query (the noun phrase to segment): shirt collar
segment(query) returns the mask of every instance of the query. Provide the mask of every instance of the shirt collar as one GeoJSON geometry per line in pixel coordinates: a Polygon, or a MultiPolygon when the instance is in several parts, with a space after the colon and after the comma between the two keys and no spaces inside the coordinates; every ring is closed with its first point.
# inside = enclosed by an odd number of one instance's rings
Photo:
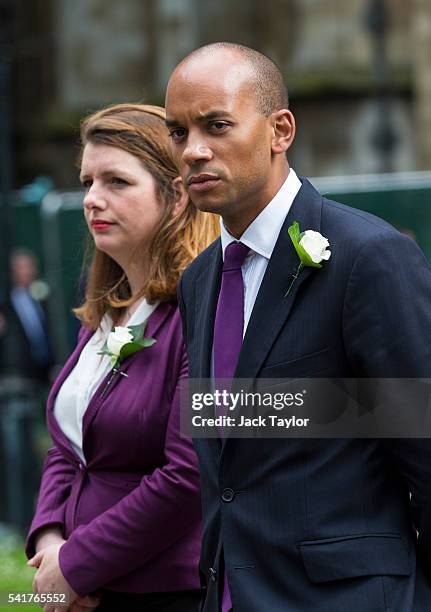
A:
{"type": "MultiPolygon", "coordinates": [[[[274,197],[248,227],[239,240],[254,252],[268,259],[270,259],[284,221],[297,194],[301,186],[301,182],[292,168],[290,168],[289,173],[284,183],[274,197]]],[[[229,244],[237,240],[227,230],[221,217],[220,221],[221,229],[221,242],[223,258],[224,259],[225,250],[229,244]]]]}

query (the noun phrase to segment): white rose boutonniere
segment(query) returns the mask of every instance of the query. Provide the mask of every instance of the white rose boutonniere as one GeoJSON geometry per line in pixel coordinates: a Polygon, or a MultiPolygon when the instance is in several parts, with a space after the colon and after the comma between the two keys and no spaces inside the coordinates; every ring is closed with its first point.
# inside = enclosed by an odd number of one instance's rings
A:
{"type": "Polygon", "coordinates": [[[296,279],[305,267],[311,267],[322,268],[322,263],[320,262],[329,260],[332,251],[328,250],[329,245],[329,241],[320,233],[313,230],[307,230],[301,233],[298,222],[294,222],[294,224],[288,228],[288,232],[294,247],[299,257],[300,262],[296,271],[293,275],[292,281],[285,295],[287,297],[296,279]]]}
{"type": "Polygon", "coordinates": [[[109,333],[106,343],[107,347],[114,365],[120,355],[123,346],[133,341],[133,336],[129,328],[125,327],[117,326],[109,333]]]}
{"type": "Polygon", "coordinates": [[[109,334],[104,347],[97,354],[107,355],[110,357],[113,369],[110,377],[101,395],[102,399],[105,395],[114,377],[118,373],[126,377],[128,376],[125,373],[120,371],[119,368],[124,359],[145,348],[152,346],[157,340],[153,338],[144,338],[145,329],[147,325],[146,321],[139,325],[125,327],[119,326],[115,327],[109,334]]]}

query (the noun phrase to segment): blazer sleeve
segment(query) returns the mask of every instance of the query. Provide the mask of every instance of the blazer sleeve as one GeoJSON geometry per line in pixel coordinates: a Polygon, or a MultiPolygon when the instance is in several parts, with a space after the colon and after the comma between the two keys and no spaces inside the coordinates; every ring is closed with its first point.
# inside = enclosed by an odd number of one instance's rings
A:
{"type": "Polygon", "coordinates": [[[25,551],[28,558],[32,557],[35,553],[35,536],[37,531],[42,528],[50,526],[59,526],[64,535],[65,515],[65,509],[67,500],[70,493],[71,484],[75,475],[75,470],[71,464],[65,459],[58,448],[52,447],[48,451],[43,467],[41,483],[35,514],[26,539],[25,551]]]}
{"type": "MultiPolygon", "coordinates": [[[[35,513],[26,539],[25,548],[26,555],[30,558],[35,554],[35,535],[38,530],[50,526],[58,526],[62,531],[64,536],[65,528],[65,510],[68,498],[70,493],[72,482],[75,476],[75,469],[70,462],[66,460],[60,450],[55,445],[47,451],[47,455],[43,466],[41,482],[35,513]]],[[[82,340],[83,336],[88,332],[88,328],[81,326],[78,335],[78,343],[82,340]]]]}
{"type": "MultiPolygon", "coordinates": [[[[375,237],[364,246],[353,267],[346,294],[344,309],[345,343],[352,363],[356,365],[358,375],[375,379],[388,378],[418,378],[431,380],[431,270],[421,251],[411,239],[395,232],[375,237]]],[[[405,482],[411,494],[411,507],[414,526],[418,533],[418,554],[431,577],[431,438],[406,439],[386,439],[383,443],[392,460],[405,482]]]]}
{"type": "Polygon", "coordinates": [[[63,575],[75,591],[82,596],[98,589],[113,579],[125,574],[149,561],[186,534],[199,523],[201,516],[200,487],[197,459],[191,440],[180,436],[180,381],[187,377],[187,362],[184,347],[182,347],[181,367],[174,394],[165,440],[165,449],[166,464],[142,478],[140,485],[116,504],[95,518],[89,524],[79,526],[60,549],[59,561],[63,575]]]}

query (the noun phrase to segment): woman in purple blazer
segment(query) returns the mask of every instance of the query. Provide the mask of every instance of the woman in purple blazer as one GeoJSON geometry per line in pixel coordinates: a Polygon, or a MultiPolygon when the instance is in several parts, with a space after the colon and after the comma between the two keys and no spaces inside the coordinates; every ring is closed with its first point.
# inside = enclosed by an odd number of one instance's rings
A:
{"type": "MultiPolygon", "coordinates": [[[[216,235],[216,218],[197,211],[188,200],[171,158],[163,108],[121,103],[89,116],[82,124],[81,181],[85,189],[84,213],[94,244],[84,304],[75,311],[82,324],[77,346],[51,389],[47,409],[47,421],[54,444],[46,456],[36,511],[25,547],[31,565],[38,568],[33,585],[37,593],[66,593],[72,612],[96,610],[197,611],[200,598],[198,564],[200,545],[200,501],[198,467],[191,440],[180,436],[179,383],[188,373],[178,310],[175,304],[176,285],[181,271],[216,235]]],[[[49,612],[62,606],[48,602],[44,609],[49,612]]]]}

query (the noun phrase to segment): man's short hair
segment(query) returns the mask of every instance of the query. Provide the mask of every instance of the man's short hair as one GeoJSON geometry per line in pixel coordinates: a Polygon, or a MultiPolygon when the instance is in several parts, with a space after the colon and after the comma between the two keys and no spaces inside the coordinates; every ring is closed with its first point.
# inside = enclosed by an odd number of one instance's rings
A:
{"type": "Polygon", "coordinates": [[[288,108],[289,102],[287,89],[281,72],[279,68],[273,60],[267,56],[249,47],[237,43],[221,42],[216,42],[201,47],[191,52],[181,63],[182,64],[195,57],[206,54],[211,54],[219,49],[226,49],[238,54],[250,67],[254,75],[253,80],[249,83],[255,97],[258,111],[267,116],[276,111],[284,108],[288,108]]]}

